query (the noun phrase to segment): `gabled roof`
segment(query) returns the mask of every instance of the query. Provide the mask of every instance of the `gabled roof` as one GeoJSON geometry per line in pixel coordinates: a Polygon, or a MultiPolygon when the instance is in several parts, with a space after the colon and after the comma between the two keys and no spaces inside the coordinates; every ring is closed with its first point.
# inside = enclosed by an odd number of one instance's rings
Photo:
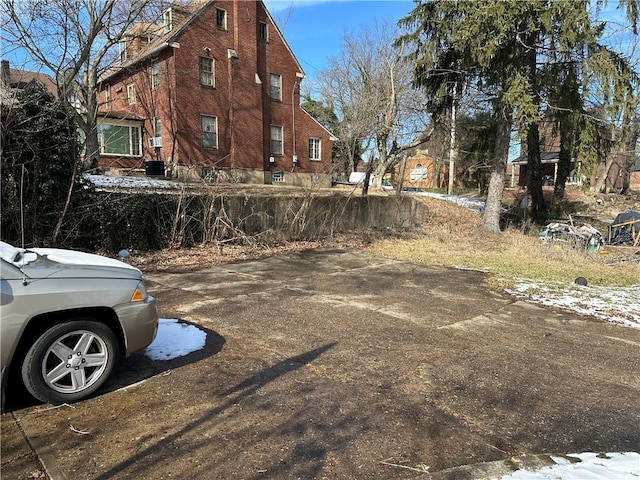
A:
{"type": "Polygon", "coordinates": [[[10,68],[9,71],[9,88],[18,89],[23,89],[30,83],[34,82],[39,84],[45,88],[50,94],[57,98],[57,85],[53,78],[46,74],[42,73],[10,68]]]}
{"type": "MultiPolygon", "coordinates": [[[[163,26],[154,24],[142,23],[136,24],[128,31],[126,36],[133,38],[145,35],[156,37],[134,57],[118,65],[111,68],[102,76],[101,80],[106,80],[125,68],[156,55],[166,48],[179,48],[178,40],[181,35],[203,12],[216,3],[215,1],[203,0],[190,0],[184,3],[178,2],[173,2],[170,7],[173,11],[181,13],[173,22],[171,30],[165,34],[163,26]]],[[[304,76],[304,71],[289,46],[273,18],[264,4],[261,0],[256,0],[261,4],[278,35],[296,63],[300,73],[304,76]]]]}
{"type": "MultiPolygon", "coordinates": [[[[541,152],[540,157],[542,164],[551,164],[559,162],[559,152],[541,152]]],[[[521,165],[526,165],[528,162],[527,155],[521,155],[508,163],[512,164],[521,165]]]]}

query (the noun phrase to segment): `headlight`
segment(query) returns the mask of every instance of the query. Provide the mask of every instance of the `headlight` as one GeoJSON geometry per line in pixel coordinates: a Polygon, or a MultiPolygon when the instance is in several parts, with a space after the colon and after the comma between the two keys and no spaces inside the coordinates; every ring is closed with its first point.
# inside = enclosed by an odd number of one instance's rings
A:
{"type": "Polygon", "coordinates": [[[140,282],[133,293],[131,298],[131,302],[138,302],[147,300],[148,294],[144,285],[142,282],[140,282]]]}

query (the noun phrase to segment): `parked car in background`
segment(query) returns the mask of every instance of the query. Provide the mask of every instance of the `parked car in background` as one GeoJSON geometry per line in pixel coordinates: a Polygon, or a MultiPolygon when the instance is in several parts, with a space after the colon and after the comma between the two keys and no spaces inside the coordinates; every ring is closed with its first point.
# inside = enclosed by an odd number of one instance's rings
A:
{"type": "Polygon", "coordinates": [[[1,312],[0,325],[2,384],[3,400],[10,371],[22,380],[27,390],[38,400],[55,404],[77,401],[94,393],[102,386],[112,372],[120,354],[127,356],[148,346],[155,338],[158,326],[158,317],[155,299],[147,293],[140,270],[123,262],[102,256],[69,250],[43,248],[21,249],[0,241],[1,312]]]}

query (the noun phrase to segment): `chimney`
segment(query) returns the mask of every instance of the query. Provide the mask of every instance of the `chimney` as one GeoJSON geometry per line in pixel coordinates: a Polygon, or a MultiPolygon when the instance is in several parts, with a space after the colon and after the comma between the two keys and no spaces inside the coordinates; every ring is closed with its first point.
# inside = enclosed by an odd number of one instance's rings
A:
{"type": "Polygon", "coordinates": [[[8,60],[1,60],[0,81],[0,88],[6,89],[10,88],[11,81],[10,76],[10,68],[8,60]]]}

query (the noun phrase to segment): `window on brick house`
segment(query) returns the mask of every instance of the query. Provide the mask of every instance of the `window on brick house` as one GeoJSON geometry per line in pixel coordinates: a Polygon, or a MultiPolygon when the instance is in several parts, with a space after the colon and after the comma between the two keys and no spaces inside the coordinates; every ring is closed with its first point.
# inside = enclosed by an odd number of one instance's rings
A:
{"type": "Polygon", "coordinates": [[[104,103],[108,105],[111,101],[111,87],[112,86],[108,85],[105,87],[104,94],[104,103]]]}
{"type": "Polygon", "coordinates": [[[170,7],[163,12],[163,19],[164,33],[166,33],[170,32],[173,28],[172,15],[172,11],[170,7]]]}
{"type": "Polygon", "coordinates": [[[98,136],[101,154],[107,154],[123,156],[141,156],[141,126],[136,124],[123,122],[111,123],[100,123],[98,127],[98,136]]]}
{"type": "Polygon", "coordinates": [[[313,161],[321,161],[321,140],[318,138],[309,138],[309,159],[313,161]]]}
{"type": "Polygon", "coordinates": [[[207,57],[200,57],[200,85],[211,87],[215,86],[214,77],[214,59],[207,57]]]}
{"type": "Polygon", "coordinates": [[[270,95],[272,99],[277,100],[282,100],[282,79],[281,75],[272,73],[270,76],[270,95]]]}
{"type": "Polygon", "coordinates": [[[278,155],[283,155],[283,126],[278,126],[272,125],[270,131],[271,129],[271,135],[270,148],[271,154],[278,155]]]}
{"type": "Polygon", "coordinates": [[[137,103],[137,99],[136,90],[135,84],[130,84],[128,85],[127,86],[127,100],[129,105],[132,105],[137,103]]]}
{"type": "Polygon", "coordinates": [[[151,71],[151,87],[154,91],[155,90],[159,87],[160,81],[160,70],[159,63],[156,59],[152,62],[151,71]]]}
{"type": "Polygon", "coordinates": [[[124,63],[127,59],[127,42],[125,41],[121,41],[118,43],[119,53],[119,58],[121,63],[124,63]]]}
{"type": "Polygon", "coordinates": [[[263,41],[268,41],[268,24],[264,22],[259,22],[258,27],[258,38],[263,41]]]}
{"type": "Polygon", "coordinates": [[[162,137],[162,134],[161,121],[160,117],[154,117],[153,120],[153,136],[156,137],[162,137]]]}
{"type": "Polygon", "coordinates": [[[221,9],[216,9],[216,25],[219,29],[226,30],[227,28],[227,13],[225,10],[221,9]]]}
{"type": "Polygon", "coordinates": [[[201,115],[202,133],[202,143],[203,147],[208,148],[218,148],[217,121],[217,117],[211,116],[201,115]]]}

